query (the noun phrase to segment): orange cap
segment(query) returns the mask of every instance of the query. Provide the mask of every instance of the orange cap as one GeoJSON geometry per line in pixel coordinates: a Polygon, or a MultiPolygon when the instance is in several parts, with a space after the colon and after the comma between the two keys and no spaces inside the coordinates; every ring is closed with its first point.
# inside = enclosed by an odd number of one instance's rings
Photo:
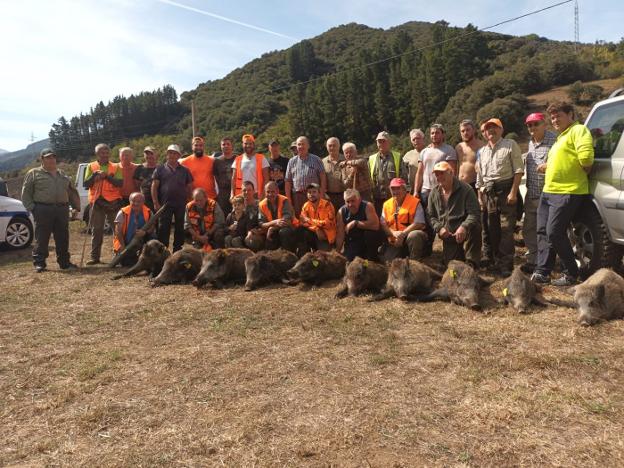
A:
{"type": "Polygon", "coordinates": [[[243,144],[246,140],[252,140],[250,141],[255,142],[255,139],[253,135],[249,134],[246,134],[242,136],[242,140],[243,144]]]}
{"type": "Polygon", "coordinates": [[[452,171],[452,168],[449,163],[445,161],[441,161],[441,162],[436,163],[433,168],[433,172],[441,172],[452,171]]]}
{"type": "Polygon", "coordinates": [[[204,140],[203,138],[199,136],[196,136],[192,138],[192,143],[195,143],[197,141],[202,142],[203,144],[204,140]]]}
{"type": "Polygon", "coordinates": [[[483,124],[484,128],[486,128],[491,124],[495,125],[502,129],[503,127],[503,125],[500,119],[496,118],[492,118],[488,120],[483,124]]]}

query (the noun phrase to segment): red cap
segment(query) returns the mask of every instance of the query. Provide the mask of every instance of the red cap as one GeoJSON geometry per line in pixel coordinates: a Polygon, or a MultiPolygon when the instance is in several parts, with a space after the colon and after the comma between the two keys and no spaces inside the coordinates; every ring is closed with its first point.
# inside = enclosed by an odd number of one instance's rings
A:
{"type": "Polygon", "coordinates": [[[532,113],[526,117],[525,122],[527,124],[532,122],[545,121],[545,117],[542,113],[538,112],[536,113],[532,113]]]}
{"type": "Polygon", "coordinates": [[[393,178],[390,183],[390,187],[399,187],[406,186],[406,182],[401,178],[393,178]]]}

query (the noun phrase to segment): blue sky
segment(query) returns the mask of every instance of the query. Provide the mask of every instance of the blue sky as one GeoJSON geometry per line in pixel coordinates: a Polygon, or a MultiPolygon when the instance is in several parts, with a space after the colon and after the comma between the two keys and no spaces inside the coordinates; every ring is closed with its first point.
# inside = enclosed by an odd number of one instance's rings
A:
{"type": "MultiPolygon", "coordinates": [[[[337,25],[356,22],[373,27],[388,28],[412,20],[427,21],[447,20],[451,25],[464,26],[469,22],[481,28],[553,4],[557,1],[519,0],[513,3],[489,0],[458,1],[444,0],[435,1],[405,0],[381,2],[377,0],[253,1],[243,0],[226,2],[205,0],[19,0],[0,0],[0,26],[3,42],[0,52],[2,83],[0,94],[0,149],[17,150],[27,146],[32,131],[36,139],[45,138],[51,125],[62,115],[68,118],[81,112],[86,112],[100,100],[106,102],[119,94],[127,95],[169,84],[173,85],[179,93],[196,87],[199,83],[225,76],[229,72],[268,51],[284,49],[303,39],[313,37],[337,25]]],[[[617,42],[623,37],[624,9],[620,0],[579,0],[581,41],[591,43],[598,39],[617,42]]],[[[534,33],[556,40],[574,40],[573,2],[537,15],[495,28],[496,32],[518,35],[534,33]]]]}

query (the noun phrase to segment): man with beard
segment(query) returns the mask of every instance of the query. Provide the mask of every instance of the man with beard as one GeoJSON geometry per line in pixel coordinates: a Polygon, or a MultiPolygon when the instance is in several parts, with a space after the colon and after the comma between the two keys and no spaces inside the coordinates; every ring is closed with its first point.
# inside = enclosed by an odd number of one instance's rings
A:
{"type": "Polygon", "coordinates": [[[328,200],[320,198],[320,186],[315,183],[310,183],[307,188],[307,195],[308,201],[304,204],[300,215],[300,219],[307,248],[314,250],[322,250],[329,251],[334,243],[336,235],[336,219],[334,205],[328,200]]]}
{"type": "Polygon", "coordinates": [[[193,178],[193,189],[200,187],[204,189],[208,198],[216,200],[217,196],[213,171],[214,159],[210,156],[205,155],[204,150],[204,141],[202,137],[197,136],[192,139],[192,154],[180,160],[180,164],[189,170],[193,178]]]}
{"type": "Polygon", "coordinates": [[[257,187],[259,200],[263,198],[265,185],[270,179],[269,174],[269,163],[266,159],[263,154],[254,152],[256,148],[254,135],[246,134],[242,138],[243,148],[244,152],[236,157],[232,165],[231,195],[232,197],[241,193],[244,182],[251,181],[254,187],[257,187]]]}
{"type": "Polygon", "coordinates": [[[459,170],[458,179],[472,186],[474,190],[476,179],[476,154],[479,149],[484,146],[484,142],[477,138],[475,125],[473,121],[469,119],[465,119],[460,122],[459,128],[462,141],[456,145],[455,150],[457,155],[459,166],[459,170]]]}
{"type": "Polygon", "coordinates": [[[217,196],[217,202],[226,216],[231,212],[232,208],[230,201],[231,194],[232,164],[235,158],[233,144],[233,140],[228,137],[223,137],[220,143],[221,155],[214,158],[213,172],[218,188],[219,192],[217,196]]]}

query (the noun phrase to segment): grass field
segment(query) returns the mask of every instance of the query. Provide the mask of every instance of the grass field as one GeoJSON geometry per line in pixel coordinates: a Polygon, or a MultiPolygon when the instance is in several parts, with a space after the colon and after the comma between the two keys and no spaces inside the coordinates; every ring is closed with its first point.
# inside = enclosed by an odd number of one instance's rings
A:
{"type": "MultiPolygon", "coordinates": [[[[27,252],[0,252],[1,297],[0,302],[0,466],[372,466],[622,466],[624,462],[624,372],[623,321],[615,321],[591,328],[577,326],[574,311],[552,307],[524,316],[494,305],[493,297],[500,297],[500,282],[490,286],[488,315],[445,304],[406,304],[394,299],[372,305],[363,298],[333,300],[336,283],[307,291],[279,285],[247,294],[238,286],[216,292],[181,285],[150,289],[145,276],[114,282],[108,269],[99,266],[69,273],[58,271],[52,253],[47,274],[34,274],[27,252]]],[[[77,262],[83,238],[73,231],[72,251],[77,262]]]]}

